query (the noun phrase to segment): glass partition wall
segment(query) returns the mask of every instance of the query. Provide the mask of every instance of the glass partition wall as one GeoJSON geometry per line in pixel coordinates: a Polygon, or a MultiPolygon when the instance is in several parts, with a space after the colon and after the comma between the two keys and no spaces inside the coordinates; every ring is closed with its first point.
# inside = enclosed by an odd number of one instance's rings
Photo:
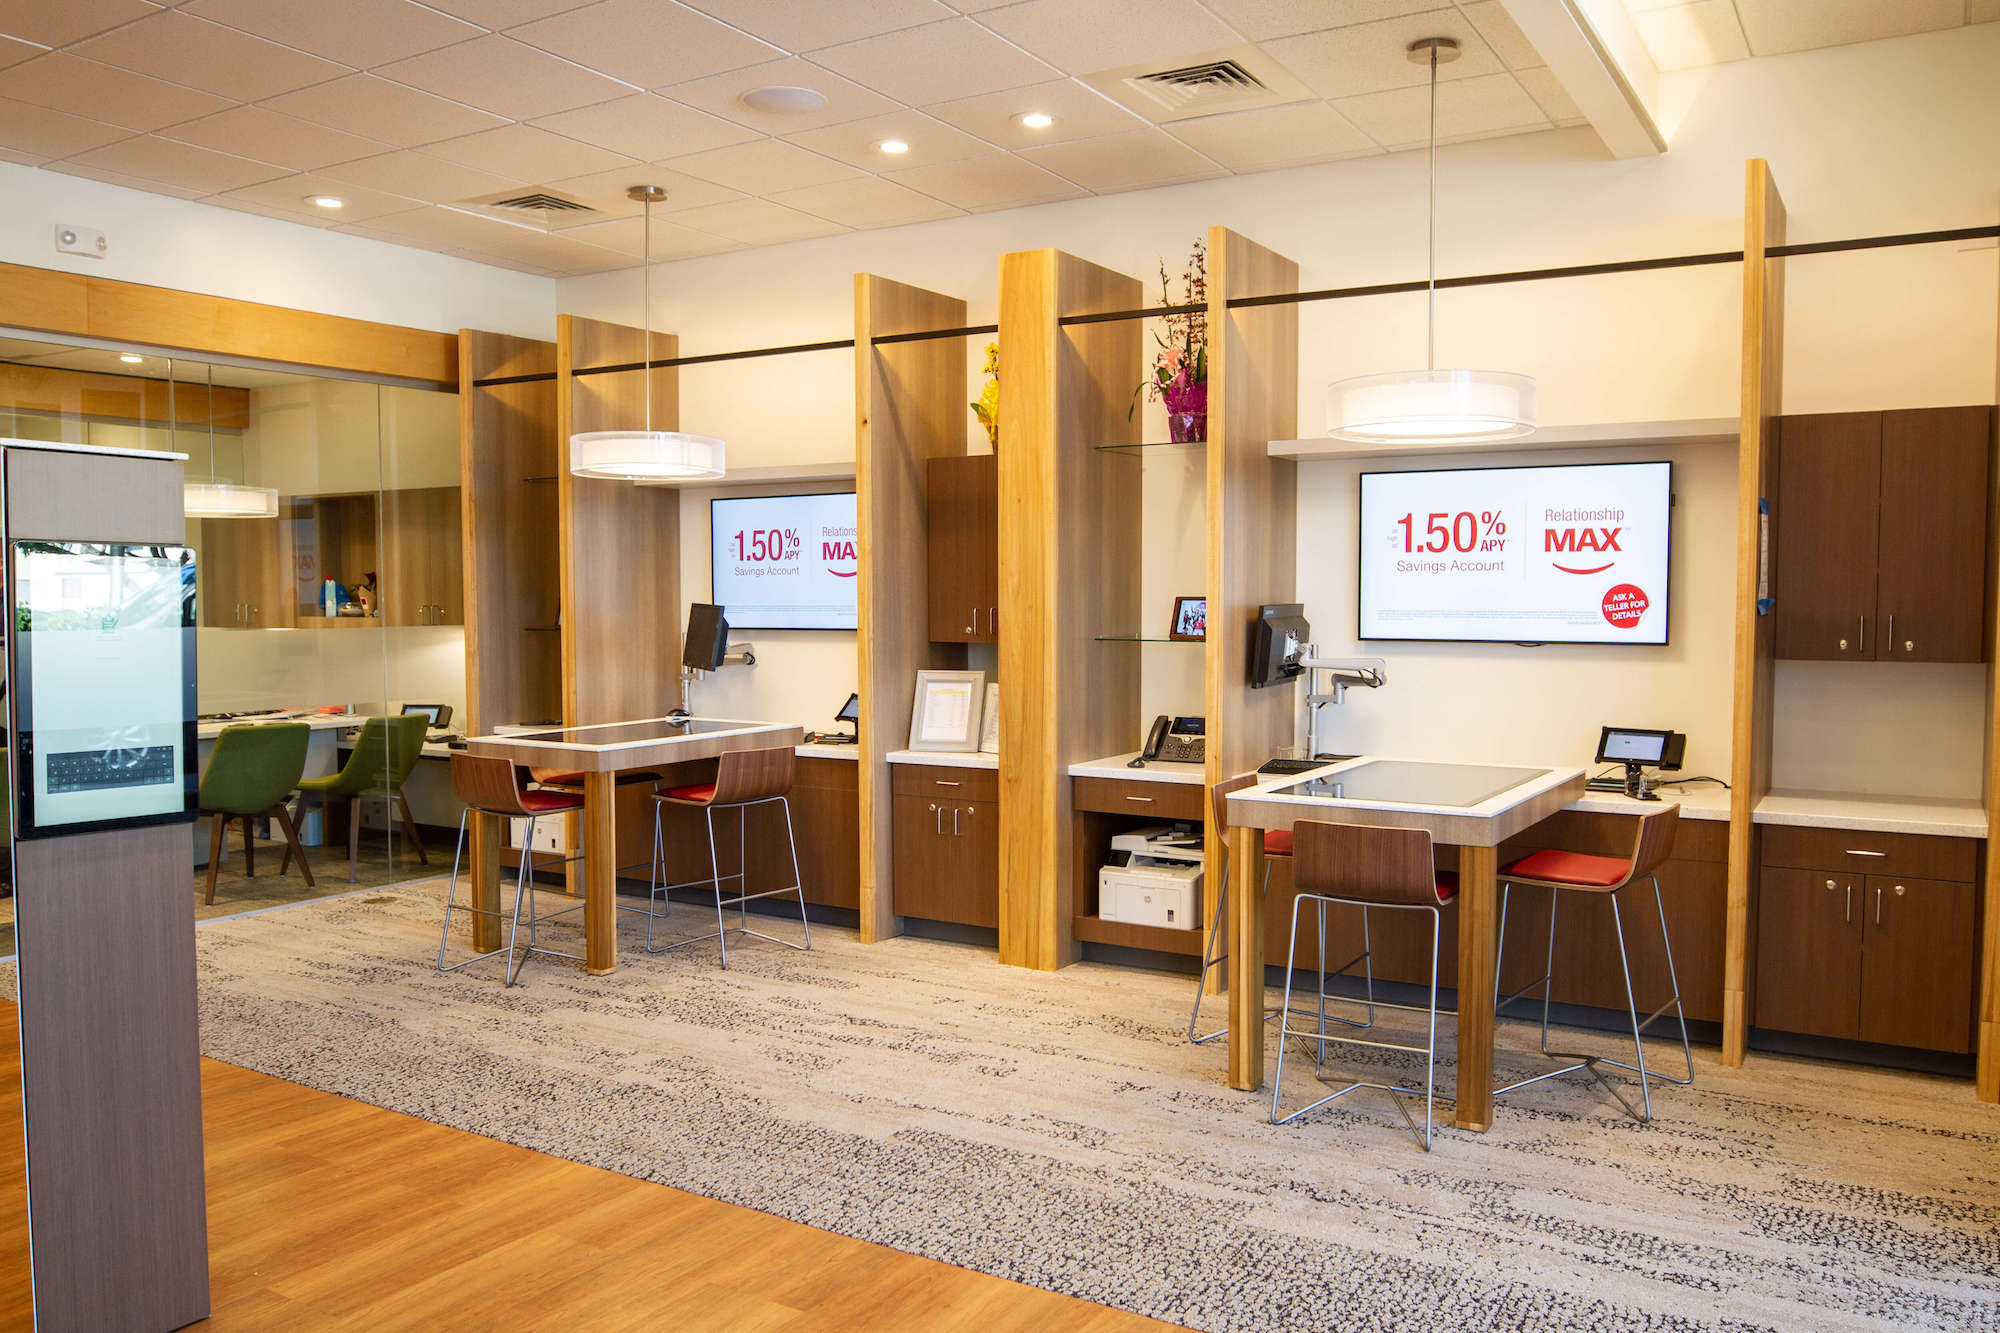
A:
{"type": "MultiPolygon", "coordinates": [[[[293,719],[312,727],[302,781],[334,777],[368,741],[367,719],[396,716],[408,705],[440,705],[464,713],[464,665],[457,395],[426,388],[123,348],[0,337],[0,436],[95,446],[185,452],[190,506],[185,539],[198,553],[198,652],[201,761],[206,770],[222,727],[293,719]],[[221,505],[199,483],[226,482],[221,505]]],[[[428,872],[417,855],[420,842],[435,869],[446,862],[457,821],[441,746],[434,741],[390,798],[371,783],[336,782],[288,798],[317,885],[308,886],[295,863],[280,869],[287,846],[280,822],[251,818],[252,857],[246,856],[240,821],[230,823],[209,902],[210,822],[198,822],[189,853],[197,917],[225,915],[348,890],[351,846],[355,887],[396,882],[428,872]]],[[[10,899],[0,899],[0,958],[14,953],[10,899]]]]}

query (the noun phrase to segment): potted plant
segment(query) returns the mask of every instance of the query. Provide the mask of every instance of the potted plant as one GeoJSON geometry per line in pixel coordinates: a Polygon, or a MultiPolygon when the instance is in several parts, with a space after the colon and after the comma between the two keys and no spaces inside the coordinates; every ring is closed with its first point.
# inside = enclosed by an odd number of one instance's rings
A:
{"type": "MultiPolygon", "coordinates": [[[[1151,375],[1136,389],[1127,419],[1136,409],[1140,392],[1162,402],[1167,410],[1169,439],[1177,443],[1198,442],[1206,439],[1207,363],[1206,311],[1165,316],[1165,331],[1155,331],[1157,350],[1151,375]]],[[[1163,259],[1159,264],[1163,305],[1206,305],[1206,243],[1197,238],[1182,278],[1184,296],[1180,302],[1175,302],[1163,259]]]]}

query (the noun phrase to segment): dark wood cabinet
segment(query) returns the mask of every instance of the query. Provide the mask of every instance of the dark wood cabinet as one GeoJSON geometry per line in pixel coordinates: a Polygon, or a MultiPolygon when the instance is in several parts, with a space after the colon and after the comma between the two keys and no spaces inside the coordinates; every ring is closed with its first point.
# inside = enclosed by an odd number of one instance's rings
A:
{"type": "Polygon", "coordinates": [[[1779,1031],[1962,1054],[1971,1050],[1975,960],[1975,895],[1967,839],[1774,828],[1765,849],[1758,890],[1754,1024],[1779,1031]],[[1900,865],[1965,872],[1966,880],[1917,878],[1897,873],[1900,865]],[[1829,868],[1810,869],[1772,864],[1772,857],[1801,861],[1817,851],[1829,868]],[[1843,863],[1865,857],[1888,874],[1864,874],[1843,863]]]}
{"type": "Polygon", "coordinates": [[[204,626],[241,629],[287,627],[295,624],[290,598],[291,566],[287,528],[280,518],[201,519],[200,541],[201,622],[204,626]]]}
{"type": "MultiPolygon", "coordinates": [[[[792,847],[786,842],[786,809],[774,803],[755,806],[742,813],[722,811],[715,815],[715,857],[722,875],[734,876],[741,860],[747,861],[748,892],[760,893],[802,884],[807,902],[853,910],[859,907],[858,765],[852,760],[804,757],[798,759],[788,800],[792,834],[796,844],[798,879],[793,878],[792,847]]],[[[700,808],[666,805],[660,810],[668,882],[706,888],[711,872],[706,814],[700,808]]],[[[653,809],[649,787],[636,784],[619,790],[618,856],[625,878],[645,882],[652,853],[653,809]]],[[[713,762],[683,765],[665,775],[670,782],[712,781],[713,762]]],[[[724,883],[725,896],[734,896],[737,886],[733,880],[724,883]]]]}
{"type": "Polygon", "coordinates": [[[993,642],[997,640],[998,574],[998,519],[997,460],[992,454],[934,458],[927,465],[928,618],[930,639],[935,642],[993,642]]]}
{"type": "Polygon", "coordinates": [[[1971,662],[1984,661],[1985,567],[1993,409],[1982,406],[1784,417],[1780,429],[1774,570],[1776,656],[1789,659],[1971,662]]]}
{"type": "Polygon", "coordinates": [[[380,574],[383,620],[392,626],[457,625],[464,623],[460,489],[455,486],[384,491],[383,496],[383,568],[380,574]]]}
{"type": "Polygon", "coordinates": [[[893,800],[893,903],[896,914],[994,929],[998,923],[998,800],[981,798],[986,784],[966,779],[995,777],[988,771],[898,766],[897,792],[893,800]],[[919,789],[924,782],[937,787],[935,791],[919,789]]]}

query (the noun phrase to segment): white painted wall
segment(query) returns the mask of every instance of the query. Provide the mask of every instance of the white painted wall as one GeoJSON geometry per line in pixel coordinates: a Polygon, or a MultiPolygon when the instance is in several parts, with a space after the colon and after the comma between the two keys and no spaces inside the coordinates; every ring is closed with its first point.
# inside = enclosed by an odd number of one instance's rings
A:
{"type": "Polygon", "coordinates": [[[442,255],[9,163],[0,163],[0,261],[72,272],[439,331],[470,327],[544,338],[553,336],[555,281],[442,255]],[[110,249],[101,261],[56,253],[53,232],[58,223],[104,230],[110,249]]]}
{"type": "MultiPolygon", "coordinates": [[[[1992,165],[2000,155],[2000,24],[1667,75],[1661,89],[1677,133],[1668,155],[1613,162],[1585,129],[1450,146],[1440,153],[1439,268],[1447,276],[1738,248],[1745,158],[1767,157],[1788,205],[1794,242],[1988,223],[2000,209],[1992,165]]],[[[1306,288],[1410,279],[1424,270],[1424,155],[1410,153],[849,235],[659,266],[652,277],[657,326],[680,331],[686,354],[850,336],[853,273],[867,271],[967,298],[973,324],[995,318],[998,255],[1048,245],[1145,278],[1217,222],[1299,260],[1306,288]]],[[[1401,751],[1586,762],[1599,723],[1647,716],[1690,733],[1690,768],[1721,769],[1727,728],[1733,485],[1726,451],[1680,451],[1675,643],[1665,650],[1385,646],[1395,684],[1349,704],[1368,744],[1401,751]]],[[[1438,299],[1439,362],[1529,371],[1540,377],[1543,420],[1552,424],[1735,415],[1738,404],[1739,273],[1722,267],[1443,293],[1438,299]]],[[[1784,404],[1798,412],[1994,401],[1995,249],[1940,247],[1793,260],[1790,265],[1784,404]]],[[[1977,793],[1977,754],[1944,740],[1984,713],[1977,671],[1895,672],[1788,668],[1780,673],[1777,778],[1788,786],[1977,793]]],[[[682,423],[729,438],[736,467],[852,458],[852,360],[840,352],[684,370],[682,423]]],[[[1318,431],[1328,379],[1409,365],[1422,354],[1423,300],[1403,296],[1307,306],[1301,314],[1300,430],[1318,431]]],[[[1303,469],[1299,514],[1301,591],[1329,645],[1352,625],[1352,467],[1320,462],[1303,469]]],[[[1147,463],[1146,605],[1160,617],[1187,577],[1198,577],[1198,501],[1174,483],[1174,464],[1147,463]]],[[[559,308],[606,319],[637,320],[639,287],[628,272],[561,282],[559,308]]],[[[1199,668],[1166,646],[1145,649],[1145,711],[1192,708],[1199,668]]],[[[762,669],[737,700],[765,715],[790,717],[809,703],[762,669]]],[[[968,370],[977,371],[983,340],[967,340],[968,370]]],[[[697,585],[706,552],[686,566],[697,585]]]]}

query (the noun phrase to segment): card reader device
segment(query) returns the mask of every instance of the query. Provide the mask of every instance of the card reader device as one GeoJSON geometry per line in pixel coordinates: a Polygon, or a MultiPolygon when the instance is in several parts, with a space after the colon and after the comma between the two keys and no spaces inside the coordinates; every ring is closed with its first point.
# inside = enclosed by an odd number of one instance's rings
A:
{"type": "Polygon", "coordinates": [[[1203,877],[1203,833],[1198,827],[1161,825],[1146,827],[1113,836],[1109,861],[1099,871],[1099,915],[1102,920],[1180,930],[1197,930],[1203,877]]]}
{"type": "Polygon", "coordinates": [[[1686,735],[1668,730],[1627,728],[1604,726],[1595,758],[1596,763],[1621,763],[1624,767],[1624,779],[1594,779],[1585,785],[1591,789],[1622,791],[1626,796],[1642,800],[1660,800],[1652,788],[1659,778],[1646,770],[1679,771],[1684,759],[1686,735]]]}

